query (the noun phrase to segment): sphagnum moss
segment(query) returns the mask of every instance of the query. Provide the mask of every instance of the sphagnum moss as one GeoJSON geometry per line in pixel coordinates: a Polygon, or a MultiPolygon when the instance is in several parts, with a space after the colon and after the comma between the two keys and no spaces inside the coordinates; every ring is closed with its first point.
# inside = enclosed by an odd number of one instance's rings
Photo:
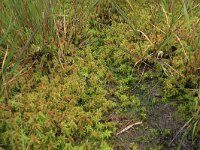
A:
{"type": "MultiPolygon", "coordinates": [[[[33,1],[18,1],[5,0],[0,7],[0,41],[1,79],[1,89],[2,95],[0,104],[0,147],[7,149],[117,149],[117,144],[113,141],[117,129],[126,119],[130,121],[148,121],[148,104],[152,105],[149,100],[143,101],[145,95],[152,92],[151,86],[147,84],[153,80],[157,81],[153,88],[159,83],[162,88],[162,100],[167,104],[172,102],[177,108],[178,112],[185,120],[189,119],[185,133],[191,133],[194,141],[199,133],[199,100],[198,95],[199,83],[199,50],[200,43],[199,22],[199,6],[198,1],[146,1],[115,1],[111,0],[105,1],[33,1]],[[8,98],[5,104],[4,98],[8,98]],[[159,56],[160,51],[163,55],[159,56]]],[[[139,145],[129,141],[128,148],[139,148],[139,145]]],[[[158,149],[163,146],[160,142],[158,149]]],[[[127,144],[120,147],[127,148],[127,144]]]]}

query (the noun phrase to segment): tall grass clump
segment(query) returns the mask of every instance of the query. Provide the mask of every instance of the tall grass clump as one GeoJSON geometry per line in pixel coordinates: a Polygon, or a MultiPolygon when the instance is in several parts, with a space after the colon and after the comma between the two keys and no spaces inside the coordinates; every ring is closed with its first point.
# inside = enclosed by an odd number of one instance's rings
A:
{"type": "Polygon", "coordinates": [[[64,56],[64,51],[72,47],[77,47],[77,48],[87,40],[87,22],[90,17],[90,13],[92,9],[99,1],[71,1],[65,0],[47,1],[49,0],[41,1],[38,0],[34,1],[26,1],[22,0],[18,1],[5,0],[1,0],[0,15],[0,50],[1,64],[2,68],[0,73],[1,77],[1,92],[4,91],[4,95],[7,100],[9,91],[8,85],[22,73],[26,70],[33,65],[35,57],[38,57],[38,55],[56,55],[60,62],[62,67],[62,59],[64,56]],[[18,65],[23,62],[23,69],[18,65]]]}
{"type": "Polygon", "coordinates": [[[39,47],[43,46],[45,42],[50,42],[51,39],[49,38],[53,36],[53,12],[56,7],[56,3],[49,1],[26,1],[20,0],[21,1],[1,0],[0,19],[1,29],[0,35],[1,39],[0,44],[1,54],[1,75],[3,80],[1,80],[1,88],[6,94],[4,95],[7,100],[8,98],[8,91],[9,91],[8,87],[9,83],[18,76],[19,76],[22,71],[30,64],[26,63],[23,68],[19,68],[19,64],[28,59],[30,55],[34,53],[34,50],[36,51],[36,48],[31,51],[30,50],[30,45],[37,45],[39,49],[39,47]]]}

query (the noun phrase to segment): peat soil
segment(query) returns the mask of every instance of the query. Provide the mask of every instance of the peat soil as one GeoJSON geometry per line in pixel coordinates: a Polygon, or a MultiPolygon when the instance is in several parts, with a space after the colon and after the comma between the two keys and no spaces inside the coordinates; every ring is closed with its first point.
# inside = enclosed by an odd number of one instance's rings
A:
{"type": "MultiPolygon", "coordinates": [[[[177,111],[176,107],[169,102],[161,102],[162,94],[161,87],[157,86],[154,86],[150,88],[149,87],[150,91],[146,94],[142,94],[141,91],[133,94],[140,95],[143,107],[144,105],[147,109],[147,116],[143,119],[142,124],[136,125],[132,127],[120,134],[114,136],[112,142],[115,150],[134,150],[133,145],[135,145],[136,149],[143,150],[147,149],[156,150],[175,150],[179,147],[182,150],[200,150],[200,136],[194,144],[190,135],[183,139],[184,129],[177,135],[177,134],[184,125],[186,121],[182,119],[180,114],[177,111]],[[156,103],[151,101],[154,97],[158,100],[156,103]]],[[[128,115],[121,116],[113,115],[115,119],[118,123],[118,132],[126,128],[130,125],[137,122],[130,118],[130,111],[128,115]]]]}

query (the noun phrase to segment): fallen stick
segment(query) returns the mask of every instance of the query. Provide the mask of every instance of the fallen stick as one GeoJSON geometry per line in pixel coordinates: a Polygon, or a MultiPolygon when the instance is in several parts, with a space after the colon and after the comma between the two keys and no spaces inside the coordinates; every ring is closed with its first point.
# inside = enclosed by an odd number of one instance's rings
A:
{"type": "Polygon", "coordinates": [[[125,128],[116,134],[117,135],[118,135],[128,130],[134,126],[137,125],[142,124],[142,122],[137,122],[135,123],[130,125],[125,128]]]}

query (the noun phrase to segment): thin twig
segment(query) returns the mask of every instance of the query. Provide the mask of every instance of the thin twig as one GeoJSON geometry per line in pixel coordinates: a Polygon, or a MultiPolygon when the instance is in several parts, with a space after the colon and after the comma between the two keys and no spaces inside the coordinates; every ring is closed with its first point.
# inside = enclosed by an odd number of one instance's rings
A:
{"type": "MultiPolygon", "coordinates": [[[[142,31],[138,29],[137,31],[140,32],[146,38],[147,41],[149,41],[152,44],[153,44],[149,37],[142,31]]],[[[130,31],[133,31],[133,30],[130,30],[130,31]]],[[[134,29],[135,30],[135,29],[134,29]]]]}
{"type": "Polygon", "coordinates": [[[5,63],[8,53],[8,44],[7,47],[3,60],[2,65],[2,79],[4,87],[4,95],[6,99],[6,103],[8,99],[8,92],[7,85],[4,85],[5,82],[6,84],[6,78],[4,72],[4,67],[5,63]]]}
{"type": "Polygon", "coordinates": [[[27,144],[26,150],[29,150],[30,145],[31,141],[29,141],[28,146],[27,144]]]}
{"type": "MultiPolygon", "coordinates": [[[[64,67],[63,67],[61,59],[62,55],[61,53],[63,53],[63,47],[61,43],[61,40],[60,40],[58,27],[56,27],[56,33],[58,40],[58,42],[60,49],[58,52],[58,59],[62,69],[64,70],[64,67]]],[[[55,22],[55,17],[54,20],[55,22]]]]}
{"type": "Polygon", "coordinates": [[[179,72],[167,63],[165,61],[164,64],[170,68],[175,72],[182,77],[186,77],[184,75],[179,72]]]}
{"type": "Polygon", "coordinates": [[[170,28],[169,19],[169,18],[166,11],[165,10],[163,6],[161,6],[166,18],[166,22],[168,27],[170,28]]]}
{"type": "Polygon", "coordinates": [[[186,51],[180,39],[176,33],[175,35],[181,46],[185,55],[187,59],[188,61],[189,59],[187,55],[186,51]]]}
{"type": "Polygon", "coordinates": [[[133,127],[133,126],[142,124],[142,122],[137,122],[135,123],[130,125],[125,128],[116,134],[117,135],[118,135],[128,130],[133,127]]]}
{"type": "Polygon", "coordinates": [[[191,122],[193,118],[192,118],[184,124],[176,134],[169,144],[170,146],[173,142],[181,132],[182,130],[183,132],[183,129],[187,127],[190,122],[191,122]]]}
{"type": "Polygon", "coordinates": [[[138,82],[133,89],[134,91],[137,86],[138,86],[142,79],[142,77],[144,74],[146,66],[146,63],[143,69],[142,73],[138,82]]]}
{"type": "Polygon", "coordinates": [[[149,58],[151,58],[152,55],[153,57],[153,53],[150,54],[145,57],[138,60],[134,65],[134,68],[138,63],[143,62],[149,58]]]}
{"type": "Polygon", "coordinates": [[[3,86],[7,85],[16,79],[17,79],[18,76],[21,76],[30,70],[36,62],[35,60],[30,67],[29,67],[27,71],[23,72],[22,71],[26,69],[23,69],[16,74],[13,78],[8,81],[2,84],[5,85],[3,86]]]}

